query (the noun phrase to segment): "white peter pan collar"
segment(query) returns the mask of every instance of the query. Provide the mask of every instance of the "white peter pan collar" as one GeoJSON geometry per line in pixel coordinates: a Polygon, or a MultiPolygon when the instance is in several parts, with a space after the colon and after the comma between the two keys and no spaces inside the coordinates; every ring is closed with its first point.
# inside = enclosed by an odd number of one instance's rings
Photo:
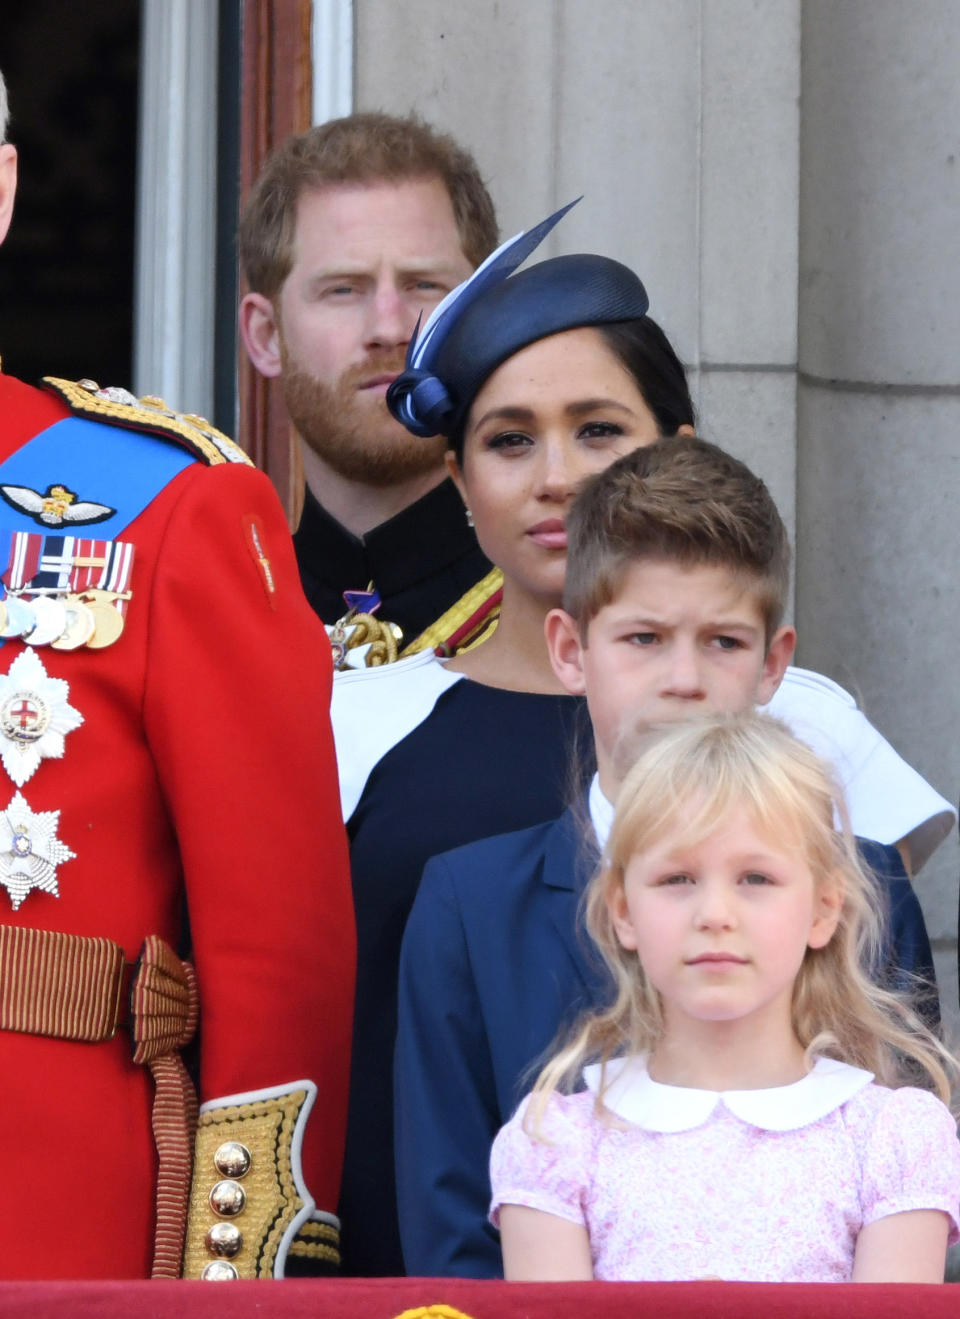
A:
{"type": "MultiPolygon", "coordinates": [[[[686,1131],[703,1125],[720,1102],[743,1122],[768,1131],[791,1131],[807,1126],[834,1111],[873,1080],[872,1073],[829,1058],[819,1058],[810,1072],[799,1081],[785,1086],[751,1090],[712,1091],[661,1084],[650,1078],[644,1058],[617,1058],[607,1062],[607,1074],[610,1084],[603,1097],[604,1106],[623,1120],[647,1130],[663,1133],[686,1131]]],[[[582,1071],[587,1088],[595,1094],[599,1091],[601,1064],[591,1064],[582,1071]]]]}

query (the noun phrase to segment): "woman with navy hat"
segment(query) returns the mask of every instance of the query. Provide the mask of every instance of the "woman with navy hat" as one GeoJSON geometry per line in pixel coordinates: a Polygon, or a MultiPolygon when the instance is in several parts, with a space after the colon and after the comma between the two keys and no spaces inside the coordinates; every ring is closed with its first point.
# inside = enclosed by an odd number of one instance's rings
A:
{"type": "Polygon", "coordinates": [[[341,1205],[344,1272],[366,1275],[402,1273],[394,1184],[391,1101],[399,952],[403,931],[425,863],[435,854],[478,839],[544,822],[560,815],[578,786],[569,767],[579,728],[589,745],[589,727],[581,699],[567,695],[551,669],[542,631],[547,611],[561,603],[566,559],[565,516],[582,481],[635,447],[693,428],[693,410],[682,366],[663,332],[647,314],[648,298],[638,276],[617,261],[594,255],[562,256],[514,273],[563,212],[500,249],[436,309],[408,350],[406,371],[390,387],[387,406],[415,435],[445,434],[449,441],[448,463],[483,550],[504,575],[499,620],[473,647],[446,661],[428,651],[380,668],[350,670],[336,675],[332,708],[344,813],[348,826],[358,938],[358,968],[348,1133],[341,1205]]]}
{"type": "Polygon", "coordinates": [[[339,675],[332,710],[350,839],[359,949],[349,1126],[342,1196],[344,1272],[367,1275],[403,1272],[393,1193],[391,1082],[400,941],[424,865],[432,855],[469,841],[559,816],[568,799],[570,754],[579,723],[590,740],[582,699],[566,695],[550,667],[543,636],[543,618],[561,599],[565,564],[564,518],[580,482],[632,448],[693,425],[693,410],[682,366],[661,329],[646,315],[648,299],[638,276],[616,261],[597,256],[561,257],[504,278],[541,239],[550,221],[494,256],[424,328],[388,398],[389,407],[415,432],[449,436],[448,460],[486,553],[504,574],[499,619],[475,647],[444,663],[429,651],[383,667],[349,670],[339,675]]]}

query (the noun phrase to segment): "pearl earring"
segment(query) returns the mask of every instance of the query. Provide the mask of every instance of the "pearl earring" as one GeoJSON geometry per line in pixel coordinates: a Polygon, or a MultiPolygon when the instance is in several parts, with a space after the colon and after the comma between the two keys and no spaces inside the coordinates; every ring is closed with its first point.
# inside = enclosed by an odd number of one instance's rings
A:
{"type": "Polygon", "coordinates": [[[467,525],[472,528],[474,527],[474,520],[472,512],[469,507],[465,507],[465,512],[467,525]]]}

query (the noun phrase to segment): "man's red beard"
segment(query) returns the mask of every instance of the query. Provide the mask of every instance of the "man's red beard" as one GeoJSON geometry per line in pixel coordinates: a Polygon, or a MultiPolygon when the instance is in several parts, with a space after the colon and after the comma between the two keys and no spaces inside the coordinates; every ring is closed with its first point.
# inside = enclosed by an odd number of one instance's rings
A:
{"type": "Polygon", "coordinates": [[[340,476],[373,487],[387,487],[441,468],[446,444],[444,437],[416,438],[389,414],[384,397],[366,393],[358,386],[377,375],[401,373],[404,365],[403,354],[372,357],[347,369],[333,386],[328,386],[294,364],[282,348],[283,368],[281,377],[286,406],[297,431],[313,451],[340,476]]]}

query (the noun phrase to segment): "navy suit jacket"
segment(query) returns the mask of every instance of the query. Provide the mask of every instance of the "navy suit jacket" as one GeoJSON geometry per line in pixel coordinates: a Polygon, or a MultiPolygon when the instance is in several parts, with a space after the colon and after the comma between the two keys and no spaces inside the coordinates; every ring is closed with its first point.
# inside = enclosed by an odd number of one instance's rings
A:
{"type": "MultiPolygon", "coordinates": [[[[400,1229],[407,1272],[416,1276],[502,1277],[498,1235],[486,1219],[490,1196],[488,1162],[493,1138],[530,1087],[554,1040],[582,1012],[608,1002],[611,982],[579,919],[579,900],[597,857],[582,841],[586,832],[568,810],[558,821],[473,843],[430,860],[406,928],[400,966],[398,1038],[395,1059],[395,1146],[400,1229]]],[[[895,848],[861,842],[862,851],[889,895],[893,980],[904,970],[933,983],[932,956],[919,904],[895,848]]]]}

